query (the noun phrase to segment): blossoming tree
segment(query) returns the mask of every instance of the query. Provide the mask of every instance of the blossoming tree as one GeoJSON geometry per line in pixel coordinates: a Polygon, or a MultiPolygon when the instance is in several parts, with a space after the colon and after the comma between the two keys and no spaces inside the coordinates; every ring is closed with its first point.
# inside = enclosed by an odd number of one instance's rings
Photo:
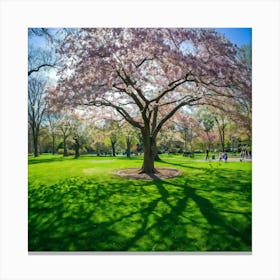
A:
{"type": "Polygon", "coordinates": [[[128,123],[140,130],[143,139],[144,157],[141,172],[150,174],[157,172],[154,166],[154,162],[156,150],[156,138],[165,123],[179,110],[184,106],[195,106],[205,104],[217,105],[219,101],[228,98],[240,99],[251,94],[250,69],[237,57],[237,47],[213,29],[154,28],[87,28],[76,30],[68,35],[58,51],[61,57],[61,67],[59,71],[59,79],[57,87],[51,93],[56,102],[68,106],[97,106],[118,112],[128,123]]]}

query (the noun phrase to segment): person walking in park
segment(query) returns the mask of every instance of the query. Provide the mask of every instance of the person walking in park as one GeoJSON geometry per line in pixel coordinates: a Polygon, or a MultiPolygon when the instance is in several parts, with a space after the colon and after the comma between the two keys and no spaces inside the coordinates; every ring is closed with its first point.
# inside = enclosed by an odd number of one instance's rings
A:
{"type": "Polygon", "coordinates": [[[209,158],[209,150],[207,148],[206,152],[206,156],[205,160],[208,160],[209,158]]]}
{"type": "Polygon", "coordinates": [[[226,163],[228,158],[226,151],[223,155],[223,158],[226,163]]]}

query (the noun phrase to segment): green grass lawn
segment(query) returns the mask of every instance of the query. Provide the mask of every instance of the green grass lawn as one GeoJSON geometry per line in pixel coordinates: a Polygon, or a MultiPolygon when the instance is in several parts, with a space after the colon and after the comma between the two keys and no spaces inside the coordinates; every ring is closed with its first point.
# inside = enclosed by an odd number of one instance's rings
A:
{"type": "Polygon", "coordinates": [[[167,166],[179,169],[183,174],[177,178],[152,181],[136,180],[119,177],[114,174],[115,170],[132,167],[141,167],[141,158],[81,156],[78,160],[72,157],[64,158],[60,156],[42,155],[38,159],[29,155],[28,210],[29,251],[194,251],[251,251],[251,167],[251,162],[207,162],[191,160],[180,156],[167,156],[161,155],[162,161],[157,162],[157,166],[167,166]]]}

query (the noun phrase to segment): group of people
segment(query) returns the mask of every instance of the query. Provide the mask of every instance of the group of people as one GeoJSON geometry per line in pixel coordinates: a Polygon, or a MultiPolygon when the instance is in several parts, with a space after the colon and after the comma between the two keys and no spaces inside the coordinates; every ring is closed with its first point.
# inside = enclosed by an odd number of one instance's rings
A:
{"type": "Polygon", "coordinates": [[[223,161],[227,162],[228,156],[226,152],[222,153],[221,151],[219,154],[219,161],[225,160],[223,161]]]}
{"type": "MultiPolygon", "coordinates": [[[[251,150],[249,151],[245,150],[247,149],[242,149],[240,153],[240,160],[241,162],[246,159],[250,159],[251,157],[251,150]]],[[[227,162],[228,158],[228,156],[226,152],[219,152],[219,161],[222,161],[227,162]]],[[[205,160],[209,160],[210,159],[209,156],[209,150],[206,150],[206,155],[205,160]]],[[[212,160],[215,160],[215,155],[212,155],[212,160]]]]}
{"type": "MultiPolygon", "coordinates": [[[[227,162],[228,156],[226,152],[222,153],[221,151],[219,154],[219,161],[225,160],[223,161],[227,162]]],[[[208,160],[209,158],[209,150],[206,150],[206,155],[205,160],[208,160]]],[[[212,160],[216,159],[215,158],[214,154],[213,156],[212,154],[212,160]]]]}

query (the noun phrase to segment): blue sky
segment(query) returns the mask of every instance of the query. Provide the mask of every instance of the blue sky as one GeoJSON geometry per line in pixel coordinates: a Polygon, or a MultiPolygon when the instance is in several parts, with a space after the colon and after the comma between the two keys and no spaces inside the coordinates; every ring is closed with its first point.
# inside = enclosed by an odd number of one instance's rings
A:
{"type": "MultiPolygon", "coordinates": [[[[252,29],[250,28],[215,28],[215,30],[225,35],[225,37],[238,46],[240,46],[246,44],[252,44],[252,29]]],[[[29,38],[29,46],[33,45],[37,47],[39,46],[44,48],[45,47],[47,42],[41,37],[34,36],[34,37],[29,38]]],[[[56,30],[58,29],[54,29],[52,30],[56,30]]]]}
{"type": "Polygon", "coordinates": [[[215,28],[215,30],[225,35],[225,37],[231,41],[232,43],[238,45],[236,46],[240,46],[246,44],[252,44],[252,29],[250,28],[215,28]]]}

